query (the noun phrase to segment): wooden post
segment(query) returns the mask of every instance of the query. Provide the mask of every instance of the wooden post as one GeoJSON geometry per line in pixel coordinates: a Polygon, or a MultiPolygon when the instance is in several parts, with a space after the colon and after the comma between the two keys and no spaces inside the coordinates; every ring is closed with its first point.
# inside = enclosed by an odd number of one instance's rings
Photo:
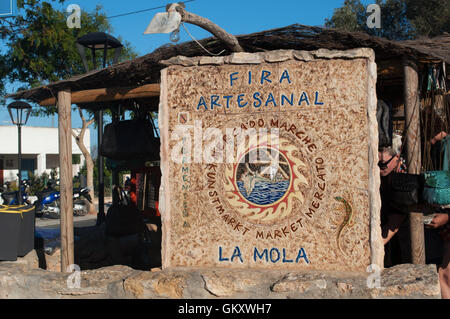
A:
{"type": "MultiPolygon", "coordinates": [[[[407,163],[408,173],[413,174],[421,174],[421,168],[420,120],[419,95],[419,81],[416,64],[406,57],[403,58],[404,76],[405,120],[408,128],[406,135],[407,163]]],[[[410,212],[411,255],[413,264],[425,264],[425,248],[424,235],[423,212],[410,212]]]]}
{"type": "Polygon", "coordinates": [[[61,239],[61,272],[68,272],[68,266],[74,264],[74,245],[73,222],[73,193],[72,170],[72,144],[71,105],[71,94],[70,90],[58,91],[58,98],[57,102],[58,114],[59,145],[60,167],[60,189],[61,239]]]}

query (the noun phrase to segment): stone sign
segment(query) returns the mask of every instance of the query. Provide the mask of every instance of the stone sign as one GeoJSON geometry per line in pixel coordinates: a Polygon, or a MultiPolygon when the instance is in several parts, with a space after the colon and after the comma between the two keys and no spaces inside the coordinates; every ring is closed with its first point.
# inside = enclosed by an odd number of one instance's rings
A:
{"type": "Polygon", "coordinates": [[[170,66],[162,71],[160,112],[162,184],[160,192],[160,208],[163,220],[162,267],[210,267],[365,271],[370,264],[382,265],[383,251],[379,226],[379,172],[377,166],[378,134],[376,120],[376,68],[373,51],[368,48],[346,51],[276,51],[256,54],[236,53],[228,57],[176,58],[164,62],[170,66]]]}

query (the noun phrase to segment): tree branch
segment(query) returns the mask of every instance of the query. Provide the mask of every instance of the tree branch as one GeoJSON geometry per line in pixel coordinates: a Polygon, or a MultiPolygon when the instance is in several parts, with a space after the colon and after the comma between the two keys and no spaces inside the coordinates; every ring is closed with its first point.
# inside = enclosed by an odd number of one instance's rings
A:
{"type": "Polygon", "coordinates": [[[95,118],[93,118],[86,123],[86,128],[93,124],[95,122],[95,118]]]}
{"type": "Polygon", "coordinates": [[[86,123],[84,116],[80,107],[78,107],[79,114],[83,124],[82,126],[84,127],[86,123]]]}
{"type": "Polygon", "coordinates": [[[174,10],[180,13],[183,22],[185,22],[196,25],[208,31],[221,40],[228,46],[231,51],[236,52],[244,52],[237,39],[235,36],[227,32],[214,23],[207,19],[192,13],[186,11],[180,4],[175,4],[170,7],[169,11],[174,10]]]}

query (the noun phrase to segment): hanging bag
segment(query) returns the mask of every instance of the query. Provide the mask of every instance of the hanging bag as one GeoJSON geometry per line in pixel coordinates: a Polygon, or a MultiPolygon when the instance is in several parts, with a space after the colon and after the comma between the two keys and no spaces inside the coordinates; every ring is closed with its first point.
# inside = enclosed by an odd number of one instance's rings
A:
{"type": "Polygon", "coordinates": [[[115,187],[113,190],[113,205],[108,209],[106,217],[106,235],[116,237],[127,236],[141,233],[145,226],[141,212],[133,205],[129,203],[123,195],[123,190],[119,187],[115,187]]]}
{"type": "Polygon", "coordinates": [[[107,158],[115,160],[136,160],[157,161],[160,157],[160,141],[159,137],[155,136],[155,131],[153,121],[143,117],[139,117],[135,119],[120,121],[106,125],[104,131],[102,143],[100,149],[100,154],[107,158]]]}
{"type": "Polygon", "coordinates": [[[424,201],[429,204],[436,205],[450,205],[450,171],[430,171],[425,173],[425,186],[423,191],[423,195],[424,201]]]}
{"type": "MultiPolygon", "coordinates": [[[[421,197],[423,186],[423,175],[419,174],[402,173],[398,172],[399,168],[401,164],[401,159],[399,162],[395,170],[392,174],[391,180],[391,184],[390,205],[394,208],[403,213],[408,213],[411,206],[419,204],[421,201],[421,197]]],[[[410,122],[406,127],[403,134],[403,137],[409,128],[410,122]]],[[[402,154],[404,147],[405,143],[403,143],[399,154],[402,154]]],[[[416,109],[415,107],[414,113],[416,109]]]]}
{"type": "Polygon", "coordinates": [[[140,238],[139,243],[136,247],[132,255],[132,268],[140,270],[147,271],[153,268],[161,267],[161,251],[160,238],[155,238],[156,236],[149,231],[147,227],[144,227],[144,231],[140,234],[140,238]]]}
{"type": "MultiPolygon", "coordinates": [[[[425,186],[423,190],[423,197],[425,202],[432,205],[440,205],[444,206],[450,204],[450,134],[437,142],[430,148],[430,171],[425,172],[425,186]]],[[[447,76],[444,62],[441,66],[429,65],[428,76],[428,85],[427,90],[432,94],[431,105],[432,109],[431,118],[431,125],[437,122],[436,118],[437,112],[435,109],[435,99],[443,93],[444,104],[441,113],[440,120],[447,125],[439,130],[449,132],[449,108],[448,110],[449,102],[445,102],[446,97],[445,93],[447,90],[445,80],[447,76]]]]}
{"type": "Polygon", "coordinates": [[[432,205],[450,205],[450,172],[449,168],[450,164],[450,136],[447,136],[442,140],[441,145],[442,148],[440,153],[442,153],[437,155],[442,157],[442,170],[436,171],[428,171],[424,174],[425,178],[425,186],[423,192],[423,197],[425,202],[432,205]]]}
{"type": "Polygon", "coordinates": [[[415,205],[419,204],[421,200],[420,196],[423,183],[423,175],[404,173],[399,173],[395,172],[392,176],[391,183],[391,191],[390,202],[391,206],[404,213],[406,213],[409,211],[409,207],[415,205]]]}

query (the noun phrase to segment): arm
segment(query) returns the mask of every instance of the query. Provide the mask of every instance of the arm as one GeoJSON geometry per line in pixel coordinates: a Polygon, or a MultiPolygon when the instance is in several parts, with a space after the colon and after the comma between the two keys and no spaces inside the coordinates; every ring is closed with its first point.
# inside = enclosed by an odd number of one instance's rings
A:
{"type": "Polygon", "coordinates": [[[387,224],[382,227],[382,233],[383,241],[384,245],[386,245],[398,231],[401,225],[404,221],[406,217],[406,215],[400,214],[392,214],[388,216],[387,224]]]}
{"type": "Polygon", "coordinates": [[[433,145],[437,142],[443,139],[447,136],[447,133],[443,131],[439,133],[431,140],[431,144],[433,145]]]}
{"type": "Polygon", "coordinates": [[[426,226],[433,229],[435,229],[439,228],[445,225],[449,222],[449,210],[446,211],[448,212],[441,213],[437,213],[429,225],[426,226]]]}

